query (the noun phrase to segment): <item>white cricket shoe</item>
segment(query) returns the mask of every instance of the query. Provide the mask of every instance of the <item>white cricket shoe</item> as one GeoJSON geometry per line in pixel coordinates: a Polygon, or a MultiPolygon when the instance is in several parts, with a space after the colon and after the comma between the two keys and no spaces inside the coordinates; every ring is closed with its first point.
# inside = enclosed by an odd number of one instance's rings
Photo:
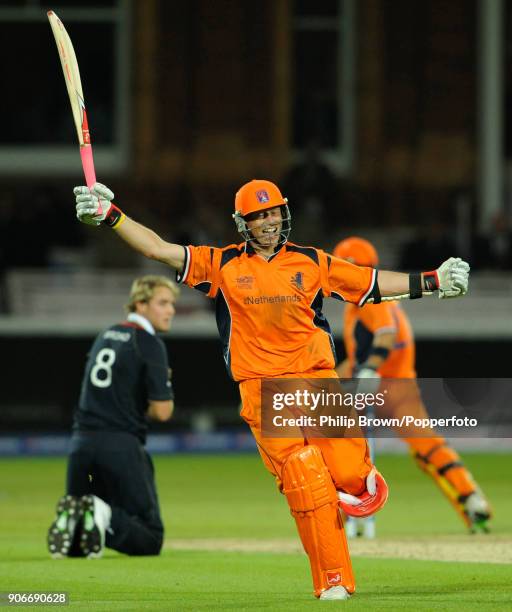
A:
{"type": "Polygon", "coordinates": [[[105,544],[105,534],[110,525],[112,512],[110,506],[100,498],[94,495],[86,495],[81,498],[83,522],[80,537],[80,547],[84,555],[89,558],[101,558],[105,544]]]}
{"type": "Polygon", "coordinates": [[[323,591],[320,595],[319,600],[347,600],[351,597],[343,586],[333,586],[323,591]]]}
{"type": "Polygon", "coordinates": [[[491,518],[492,514],[491,509],[486,499],[479,491],[474,491],[466,500],[464,504],[464,509],[474,528],[480,529],[483,531],[488,531],[487,521],[491,518]]]}

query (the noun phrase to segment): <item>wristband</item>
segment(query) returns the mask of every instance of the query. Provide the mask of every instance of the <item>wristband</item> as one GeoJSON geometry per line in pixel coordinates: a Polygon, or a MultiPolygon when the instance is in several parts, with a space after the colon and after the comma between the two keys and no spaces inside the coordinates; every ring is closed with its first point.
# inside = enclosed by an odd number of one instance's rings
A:
{"type": "Polygon", "coordinates": [[[433,292],[439,288],[439,281],[437,271],[433,270],[435,271],[423,272],[423,276],[425,291],[433,292]]]}
{"type": "Polygon", "coordinates": [[[103,223],[112,228],[116,228],[122,224],[126,218],[125,214],[117,207],[112,203],[109,211],[107,215],[103,221],[103,223]]]}
{"type": "MultiPolygon", "coordinates": [[[[387,359],[389,355],[390,349],[385,347],[372,347],[369,353],[369,357],[372,356],[377,356],[385,360],[387,359]]],[[[365,366],[368,367],[372,367],[370,366],[365,366]]]]}
{"type": "Polygon", "coordinates": [[[409,299],[416,299],[421,298],[423,294],[422,290],[421,273],[409,273],[409,299]]]}

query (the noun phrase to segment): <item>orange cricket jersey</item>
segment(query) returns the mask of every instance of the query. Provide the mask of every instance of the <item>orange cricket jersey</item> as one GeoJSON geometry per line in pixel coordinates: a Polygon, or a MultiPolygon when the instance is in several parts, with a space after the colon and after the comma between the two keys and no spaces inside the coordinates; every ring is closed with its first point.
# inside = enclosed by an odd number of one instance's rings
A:
{"type": "Polygon", "coordinates": [[[355,266],[345,261],[333,257],[318,249],[300,246],[287,242],[268,261],[257,255],[250,244],[231,245],[220,249],[206,246],[185,246],[185,262],[182,272],[177,274],[177,280],[201,291],[216,301],[216,319],[223,346],[223,354],[228,371],[236,381],[334,368],[335,363],[334,344],[329,325],[322,311],[323,298],[329,296],[363,305],[372,293],[377,283],[377,273],[374,269],[355,266]]]}
{"type": "Polygon", "coordinates": [[[384,302],[379,304],[368,304],[362,308],[349,304],[344,308],[344,339],[346,351],[352,367],[365,362],[369,355],[374,336],[380,333],[393,332],[397,334],[395,344],[388,357],[377,371],[383,378],[412,378],[416,376],[415,367],[415,345],[412,329],[406,314],[397,302],[384,302]]]}

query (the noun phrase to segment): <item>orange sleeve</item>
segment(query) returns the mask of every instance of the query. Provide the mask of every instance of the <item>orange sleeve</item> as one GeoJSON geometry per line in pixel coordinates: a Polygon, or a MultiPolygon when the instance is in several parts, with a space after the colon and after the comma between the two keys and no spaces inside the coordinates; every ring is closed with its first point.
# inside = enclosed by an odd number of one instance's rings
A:
{"type": "Polygon", "coordinates": [[[362,306],[371,295],[377,281],[377,272],[373,268],[357,266],[348,262],[348,261],[328,256],[328,281],[330,293],[332,297],[336,298],[362,306]]]}
{"type": "Polygon", "coordinates": [[[381,303],[379,304],[368,304],[358,311],[358,318],[368,330],[374,334],[385,333],[396,333],[398,329],[391,304],[387,303],[381,303]]]}
{"type": "Polygon", "coordinates": [[[218,253],[219,249],[207,246],[185,246],[185,260],[182,272],[176,274],[177,283],[183,283],[204,293],[209,294],[214,280],[214,276],[217,271],[215,268],[218,263],[218,253]]]}

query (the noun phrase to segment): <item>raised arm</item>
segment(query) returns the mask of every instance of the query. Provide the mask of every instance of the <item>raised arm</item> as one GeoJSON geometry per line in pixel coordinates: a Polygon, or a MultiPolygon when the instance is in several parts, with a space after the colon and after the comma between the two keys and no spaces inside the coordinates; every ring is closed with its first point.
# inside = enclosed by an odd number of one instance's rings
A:
{"type": "MultiPolygon", "coordinates": [[[[378,285],[382,301],[410,298],[411,299],[418,298],[425,294],[430,294],[437,290],[440,299],[464,296],[467,292],[468,288],[470,265],[459,258],[449,258],[435,271],[408,274],[404,273],[387,271],[379,271],[378,278],[378,285]]],[[[371,298],[369,302],[378,300],[371,298]]]]}
{"type": "Polygon", "coordinates": [[[90,191],[86,186],[74,187],[76,202],[77,217],[81,222],[91,225],[98,225],[102,223],[110,227],[128,244],[134,249],[146,257],[159,261],[181,271],[185,260],[185,251],[182,246],[167,242],[152,230],[126,216],[118,207],[113,204],[114,193],[107,187],[97,182],[90,191]]]}

